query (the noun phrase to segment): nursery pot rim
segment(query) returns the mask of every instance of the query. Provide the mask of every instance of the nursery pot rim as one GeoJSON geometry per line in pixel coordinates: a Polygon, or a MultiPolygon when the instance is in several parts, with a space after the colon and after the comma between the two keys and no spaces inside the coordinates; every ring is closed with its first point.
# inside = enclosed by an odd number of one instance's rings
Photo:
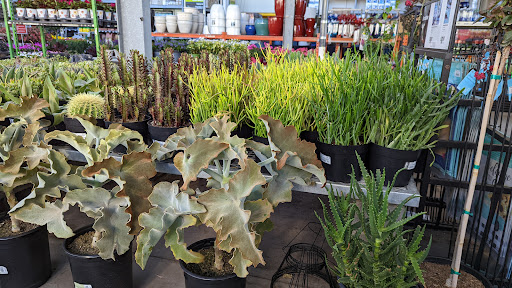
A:
{"type": "MultiPolygon", "coordinates": [[[[0,241],[4,241],[13,240],[20,238],[25,237],[29,235],[37,232],[42,229],[46,229],[46,225],[41,225],[43,226],[38,226],[35,228],[31,230],[24,232],[20,234],[15,235],[6,237],[0,237],[0,241]]],[[[9,215],[8,214],[3,217],[0,218],[0,220],[3,220],[9,217],[9,215]]]]}
{"type": "MultiPolygon", "coordinates": [[[[485,288],[489,287],[489,288],[493,287],[493,286],[489,279],[488,279],[480,272],[472,267],[469,266],[465,264],[461,263],[459,271],[460,270],[461,270],[471,275],[480,281],[485,288]]],[[[438,264],[451,265],[452,261],[452,259],[441,257],[433,256],[429,256],[423,261],[426,262],[434,263],[438,264]]],[[[424,288],[424,287],[420,282],[417,287],[424,288]]]]}
{"type": "Polygon", "coordinates": [[[78,229],[79,230],[73,231],[75,235],[71,237],[64,240],[63,243],[64,252],[70,257],[81,258],[89,259],[102,258],[98,255],[84,255],[72,253],[67,247],[68,243],[69,244],[78,237],[90,231],[95,231],[92,226],[93,225],[89,225],[78,229]]]}
{"type": "Polygon", "coordinates": [[[154,120],[150,119],[148,120],[147,121],[147,125],[155,128],[173,129],[179,129],[184,128],[189,126],[184,125],[186,126],[171,127],[165,126],[160,126],[152,125],[152,121],[154,120]]]}
{"type": "Polygon", "coordinates": [[[382,149],[386,149],[391,150],[405,152],[419,152],[424,149],[412,150],[405,150],[393,148],[391,148],[384,146],[381,145],[373,142],[369,142],[371,143],[368,143],[368,145],[373,145],[377,146],[382,149]]]}
{"type": "MultiPolygon", "coordinates": [[[[204,276],[194,273],[188,269],[186,268],[186,264],[183,260],[179,260],[180,265],[183,271],[187,274],[196,278],[200,280],[209,281],[222,281],[237,277],[239,277],[234,273],[232,274],[219,277],[212,277],[204,276]]],[[[191,250],[191,248],[190,247],[202,242],[206,243],[210,242],[214,242],[217,238],[207,238],[195,242],[188,246],[187,249],[191,250]]],[[[210,246],[205,246],[207,247],[203,247],[201,248],[206,248],[210,246]]]]}

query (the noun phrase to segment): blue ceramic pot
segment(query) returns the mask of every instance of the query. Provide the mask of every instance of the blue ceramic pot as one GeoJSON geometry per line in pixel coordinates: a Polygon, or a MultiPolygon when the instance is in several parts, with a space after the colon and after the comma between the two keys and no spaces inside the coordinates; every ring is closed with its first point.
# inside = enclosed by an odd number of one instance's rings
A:
{"type": "Polygon", "coordinates": [[[256,35],[256,30],[255,25],[246,25],[245,30],[246,30],[246,34],[249,35],[256,35]]]}

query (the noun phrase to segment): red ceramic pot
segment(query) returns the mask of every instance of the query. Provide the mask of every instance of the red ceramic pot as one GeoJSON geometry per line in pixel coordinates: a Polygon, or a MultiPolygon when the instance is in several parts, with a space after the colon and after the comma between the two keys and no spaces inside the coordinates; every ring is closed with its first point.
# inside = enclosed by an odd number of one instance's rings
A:
{"type": "Polygon", "coordinates": [[[284,17],[284,0],[275,0],[275,13],[277,17],[284,17]]]}
{"type": "Polygon", "coordinates": [[[304,19],[300,16],[295,16],[294,27],[294,32],[293,36],[296,37],[302,37],[305,35],[305,31],[306,29],[304,19]]]}
{"type": "Polygon", "coordinates": [[[305,0],[295,0],[295,16],[299,16],[303,17],[305,13],[307,5],[307,1],[305,0]]]}
{"type": "Polygon", "coordinates": [[[283,26],[283,17],[273,16],[275,17],[268,17],[268,23],[269,35],[272,36],[282,36],[283,26]]]}
{"type": "Polygon", "coordinates": [[[306,31],[306,37],[314,37],[314,30],[315,32],[314,28],[307,28],[306,31]]]}
{"type": "Polygon", "coordinates": [[[314,29],[315,23],[316,23],[316,19],[314,18],[309,18],[307,19],[306,20],[306,28],[309,29],[314,29]]]}

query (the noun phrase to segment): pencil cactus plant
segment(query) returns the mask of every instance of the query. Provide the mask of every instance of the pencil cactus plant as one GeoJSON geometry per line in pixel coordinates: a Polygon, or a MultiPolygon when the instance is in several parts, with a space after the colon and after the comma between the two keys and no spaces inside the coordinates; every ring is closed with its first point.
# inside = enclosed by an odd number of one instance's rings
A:
{"type": "Polygon", "coordinates": [[[291,201],[291,190],[294,183],[305,185],[311,184],[313,175],[325,183],[324,170],[316,156],[314,144],[299,140],[294,127],[284,127],[281,123],[267,116],[259,117],[266,124],[270,146],[230,135],[236,124],[229,121],[229,117],[213,118],[190,127],[182,128],[168,139],[157,154],[160,159],[171,153],[177,153],[173,161],[183,177],[183,185],[179,188],[177,182],[163,184],[153,191],[149,199],[153,206],[149,213],[143,213],[138,219],[143,229],[137,238],[136,262],[144,268],[152,250],[161,237],[165,238],[175,257],[189,263],[197,263],[203,261],[203,255],[186,249],[186,245],[183,241],[183,229],[199,222],[214,229],[217,235],[215,246],[215,270],[224,265],[220,251],[231,253],[230,263],[239,277],[247,277],[247,267],[265,263],[259,246],[263,233],[272,229],[272,223],[269,218],[274,209],[279,203],[291,201]],[[202,171],[212,176],[208,180],[208,191],[194,191],[189,186],[202,171]],[[248,157],[248,149],[252,149],[258,158],[258,162],[248,157]],[[261,171],[263,165],[271,173],[268,178],[264,177],[261,171]],[[238,163],[239,169],[232,168],[231,163],[238,163]],[[161,189],[168,190],[165,194],[161,189]]]}
{"type": "Polygon", "coordinates": [[[384,189],[385,179],[385,172],[377,171],[376,175],[367,171],[361,158],[357,155],[366,186],[366,193],[357,181],[354,173],[352,173],[350,192],[345,196],[336,194],[332,188],[328,189],[329,201],[328,206],[322,202],[323,210],[323,219],[317,215],[323,227],[328,244],[333,250],[332,254],[337,264],[333,270],[341,283],[350,288],[396,287],[401,288],[416,287],[418,282],[425,283],[419,266],[428,255],[430,247],[430,241],[426,249],[422,250],[420,244],[426,228],[418,226],[413,230],[405,230],[404,225],[416,218],[422,216],[425,212],[406,217],[405,204],[413,198],[418,196],[410,196],[394,208],[389,206],[388,200],[393,184],[384,189]],[[355,203],[355,199],[360,199],[360,207],[355,203]],[[407,236],[411,236],[408,241],[407,236]]]}

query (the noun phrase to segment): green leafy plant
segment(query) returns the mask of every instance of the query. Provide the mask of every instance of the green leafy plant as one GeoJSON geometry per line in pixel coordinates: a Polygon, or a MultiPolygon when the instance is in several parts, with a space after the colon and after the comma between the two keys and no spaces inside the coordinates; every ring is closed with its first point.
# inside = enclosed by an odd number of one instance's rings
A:
{"type": "Polygon", "coordinates": [[[86,116],[91,117],[97,119],[102,119],[104,116],[104,99],[100,95],[85,93],[77,94],[70,99],[67,105],[67,113],[69,117],[78,116],[86,116]]]}
{"type": "Polygon", "coordinates": [[[367,171],[358,154],[357,156],[366,185],[363,189],[357,181],[354,173],[352,173],[350,191],[346,196],[335,193],[332,188],[328,189],[329,201],[328,206],[322,202],[323,210],[323,219],[317,215],[323,227],[328,244],[333,248],[332,254],[337,265],[332,269],[339,278],[339,282],[350,288],[359,288],[390,287],[403,288],[416,287],[418,282],[425,283],[419,266],[428,255],[431,239],[426,249],[421,250],[420,243],[424,235],[425,229],[419,226],[413,230],[404,230],[404,225],[425,213],[419,213],[406,218],[405,204],[413,198],[418,196],[412,196],[406,199],[395,208],[389,207],[388,200],[393,185],[389,185],[385,189],[385,172],[377,171],[376,175],[367,171]],[[360,205],[355,204],[355,199],[360,200],[360,205]],[[410,240],[406,240],[407,236],[412,236],[410,240]]]}
{"type": "Polygon", "coordinates": [[[195,71],[190,77],[189,83],[191,92],[190,113],[192,123],[196,123],[203,122],[212,117],[226,113],[230,113],[230,120],[240,125],[246,119],[245,109],[251,92],[250,87],[254,78],[254,71],[235,66],[231,72],[226,66],[208,71],[204,69],[195,71]]]}
{"type": "Polygon", "coordinates": [[[264,264],[262,251],[258,249],[263,233],[272,229],[272,223],[269,218],[274,209],[279,203],[291,201],[293,183],[304,185],[311,183],[313,175],[325,183],[324,170],[316,156],[314,144],[300,141],[294,127],[285,127],[278,121],[266,116],[260,118],[266,127],[270,146],[242,139],[237,136],[231,137],[231,131],[237,126],[226,115],[222,118],[212,118],[202,123],[179,129],[177,133],[169,137],[165,143],[156,154],[159,160],[175,152],[174,161],[183,178],[183,185],[178,188],[178,182],[158,184],[149,199],[153,207],[147,212],[138,217],[142,230],[137,238],[136,262],[144,268],[153,248],[163,236],[166,241],[166,246],[170,247],[175,257],[189,263],[200,263],[204,257],[199,253],[187,250],[183,237],[183,229],[197,223],[202,223],[214,229],[217,235],[215,247],[215,265],[212,270],[223,266],[221,251],[229,252],[231,256],[230,263],[239,277],[246,277],[248,273],[247,268],[252,265],[264,264]],[[210,174],[206,191],[195,191],[188,186],[203,172],[210,174]],[[257,155],[259,163],[246,156],[249,148],[257,155]],[[264,177],[261,172],[262,165],[271,173],[269,178],[264,177]],[[238,163],[239,168],[232,168],[231,163],[238,163]]]}
{"type": "Polygon", "coordinates": [[[490,27],[497,29],[499,33],[503,35],[502,46],[512,46],[512,0],[503,0],[501,1],[496,1],[487,11],[481,12],[482,16],[479,20],[483,20],[486,23],[490,23],[490,27]]]}

